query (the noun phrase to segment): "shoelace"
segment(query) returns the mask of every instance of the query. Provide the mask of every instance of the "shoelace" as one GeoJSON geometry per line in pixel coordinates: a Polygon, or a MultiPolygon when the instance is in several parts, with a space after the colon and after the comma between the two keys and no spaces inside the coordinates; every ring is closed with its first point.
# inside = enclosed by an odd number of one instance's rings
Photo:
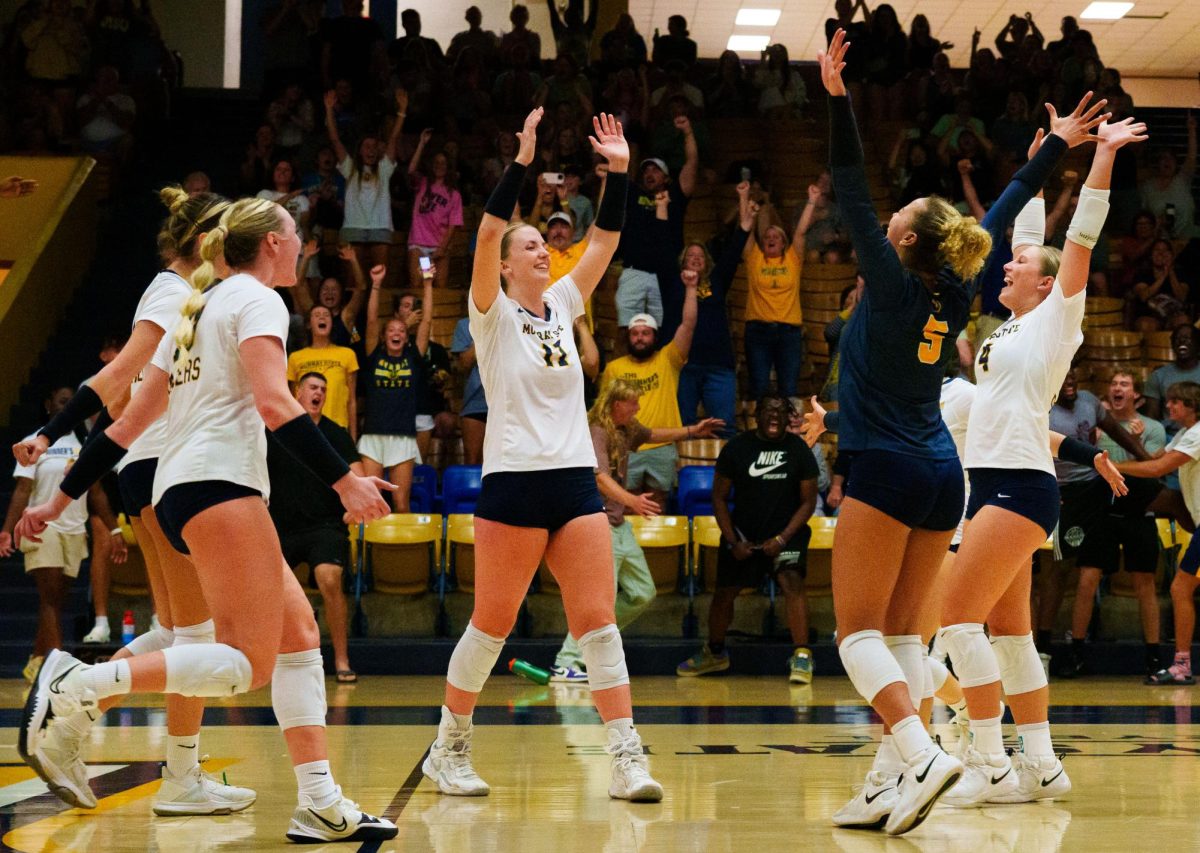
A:
{"type": "Polygon", "coordinates": [[[446,760],[454,774],[460,778],[469,778],[477,776],[471,764],[471,749],[470,730],[463,732],[449,732],[443,745],[447,752],[446,760]]]}
{"type": "Polygon", "coordinates": [[[876,770],[872,770],[867,773],[866,782],[856,784],[852,786],[852,791],[856,796],[864,790],[869,785],[879,789],[887,784],[888,778],[887,774],[876,770]]]}
{"type": "Polygon", "coordinates": [[[632,737],[618,742],[609,749],[614,765],[623,772],[628,773],[648,774],[645,757],[640,738],[632,737]]]}

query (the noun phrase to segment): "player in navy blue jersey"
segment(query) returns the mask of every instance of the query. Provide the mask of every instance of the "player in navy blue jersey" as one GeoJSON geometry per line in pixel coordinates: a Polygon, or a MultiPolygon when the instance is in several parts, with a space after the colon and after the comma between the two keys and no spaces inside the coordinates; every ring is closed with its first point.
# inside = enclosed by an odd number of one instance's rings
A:
{"type": "MultiPolygon", "coordinates": [[[[884,718],[892,752],[890,773],[869,775],[862,793],[833,817],[843,826],[885,826],[894,835],[920,824],[936,800],[961,774],[962,765],[933,746],[916,712],[925,693],[925,652],[917,627],[922,604],[961,516],[964,495],[962,470],[939,410],[944,344],[952,344],[967,323],[977,276],[1011,220],[1040,187],[1068,144],[1052,136],[1036,158],[1019,173],[981,226],[937,197],[916,199],[896,213],[883,230],[871,205],[861,145],[840,73],[846,49],[845,36],[840,31],[820,58],[823,81],[831,97],[831,167],[843,221],[847,222],[866,284],[863,299],[843,335],[840,349],[839,413],[826,419],[840,425],[839,448],[853,454],[847,497],[841,509],[833,559],[833,587],[842,661],[854,685],[884,718]]],[[[808,435],[815,440],[820,423],[808,435]]]]}

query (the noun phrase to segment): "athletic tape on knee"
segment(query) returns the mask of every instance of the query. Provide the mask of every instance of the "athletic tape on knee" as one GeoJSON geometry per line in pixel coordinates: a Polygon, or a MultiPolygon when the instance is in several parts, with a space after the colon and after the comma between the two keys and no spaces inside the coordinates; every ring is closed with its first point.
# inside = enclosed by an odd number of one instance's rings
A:
{"type": "Polygon", "coordinates": [[[1085,186],[1080,189],[1079,201],[1066,234],[1067,239],[1090,250],[1094,248],[1100,237],[1109,209],[1109,190],[1100,190],[1085,186]]]}
{"type": "Polygon", "coordinates": [[[323,665],[319,649],[281,654],[277,656],[272,678],[272,706],[279,725],[282,730],[304,726],[325,726],[327,706],[323,665]]]}
{"type": "Polygon", "coordinates": [[[914,710],[919,709],[924,692],[926,669],[924,665],[924,646],[919,635],[893,635],[884,637],[885,643],[900,667],[908,687],[909,694],[914,710]]]}
{"type": "Polygon", "coordinates": [[[848,635],[839,646],[839,655],[849,678],[857,691],[870,703],[884,687],[896,682],[906,682],[904,673],[885,643],[881,631],[867,630],[848,635]]]}
{"type": "Polygon", "coordinates": [[[174,645],[181,646],[215,642],[215,624],[211,619],[195,625],[176,627],[174,631],[175,638],[174,645]]]}
{"type": "Polygon", "coordinates": [[[609,624],[589,632],[578,639],[578,644],[586,666],[591,691],[603,690],[629,684],[629,679],[621,635],[615,624],[609,624]]]}
{"type": "Polygon", "coordinates": [[[1034,691],[1047,686],[1047,678],[1031,634],[1012,636],[993,636],[990,641],[999,666],[1001,681],[1006,695],[1013,696],[1034,691]]]}
{"type": "Polygon", "coordinates": [[[252,683],[252,666],[246,655],[237,649],[223,643],[208,643],[195,645],[173,646],[162,651],[166,660],[166,692],[192,697],[220,697],[234,695],[246,692],[252,683]]]}
{"type": "Polygon", "coordinates": [[[447,673],[447,682],[457,689],[476,694],[481,691],[497,660],[504,644],[504,639],[493,637],[477,629],[472,623],[469,623],[452,654],[447,673]]]}
{"type": "Polygon", "coordinates": [[[171,647],[174,641],[174,635],[172,631],[159,625],[134,638],[126,647],[132,655],[146,654],[164,650],[171,647]]]}
{"type": "Polygon", "coordinates": [[[943,645],[954,665],[957,678],[963,687],[976,687],[1000,681],[1000,674],[996,656],[983,630],[983,625],[979,623],[963,623],[943,628],[939,633],[943,645]]]}
{"type": "Polygon", "coordinates": [[[941,690],[949,676],[949,671],[945,665],[934,657],[931,656],[927,658],[927,664],[931,679],[930,684],[934,695],[941,690]]]}

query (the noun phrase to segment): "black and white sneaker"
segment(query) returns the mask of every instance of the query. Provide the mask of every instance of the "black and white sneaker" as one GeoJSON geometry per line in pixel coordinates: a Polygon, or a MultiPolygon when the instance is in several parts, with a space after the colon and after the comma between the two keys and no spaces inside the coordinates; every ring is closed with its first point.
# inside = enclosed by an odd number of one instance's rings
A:
{"type": "Polygon", "coordinates": [[[356,842],[378,840],[389,840],[397,836],[398,828],[391,821],[364,813],[357,804],[342,796],[339,788],[339,799],[325,809],[318,809],[302,795],[300,804],[294,812],[286,836],[292,843],[315,844],[333,842],[356,842]]]}
{"type": "Polygon", "coordinates": [[[85,687],[78,676],[90,668],[68,653],[56,649],[47,654],[36,675],[26,700],[19,727],[18,750],[22,758],[49,785],[54,781],[43,774],[38,757],[39,748],[47,726],[56,717],[65,717],[81,710],[93,710],[97,704],[96,696],[90,688],[85,687]]]}

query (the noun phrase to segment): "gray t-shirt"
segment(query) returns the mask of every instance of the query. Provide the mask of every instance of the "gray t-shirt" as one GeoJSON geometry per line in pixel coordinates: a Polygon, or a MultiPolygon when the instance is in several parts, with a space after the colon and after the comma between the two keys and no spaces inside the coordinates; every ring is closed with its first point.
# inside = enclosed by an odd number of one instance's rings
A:
{"type": "Polygon", "coordinates": [[[1178,382],[1187,381],[1200,383],[1200,364],[1188,370],[1180,369],[1174,362],[1160,366],[1154,370],[1146,381],[1143,394],[1147,398],[1156,400],[1163,404],[1162,414],[1164,415],[1162,423],[1166,430],[1168,437],[1172,437],[1180,430],[1180,425],[1165,416],[1165,403],[1167,391],[1170,386],[1178,382]]]}
{"type": "MultiPolygon", "coordinates": [[[[1087,391],[1079,390],[1073,407],[1069,409],[1057,403],[1051,408],[1049,422],[1050,430],[1088,443],[1092,443],[1092,433],[1104,415],[1099,398],[1087,391]]],[[[1060,460],[1056,458],[1054,462],[1056,476],[1059,483],[1082,482],[1098,476],[1094,468],[1060,460]]]]}
{"type": "MultiPolygon", "coordinates": [[[[1161,422],[1139,414],[1140,419],[1144,424],[1144,429],[1140,437],[1142,444],[1152,457],[1164,449],[1167,442],[1165,430],[1161,422]]],[[[1113,462],[1131,461],[1133,457],[1105,433],[1101,433],[1096,444],[1102,450],[1108,451],[1113,462]]],[[[1128,432],[1132,432],[1131,425],[1133,421],[1124,421],[1118,420],[1119,425],[1128,432]]]]}

